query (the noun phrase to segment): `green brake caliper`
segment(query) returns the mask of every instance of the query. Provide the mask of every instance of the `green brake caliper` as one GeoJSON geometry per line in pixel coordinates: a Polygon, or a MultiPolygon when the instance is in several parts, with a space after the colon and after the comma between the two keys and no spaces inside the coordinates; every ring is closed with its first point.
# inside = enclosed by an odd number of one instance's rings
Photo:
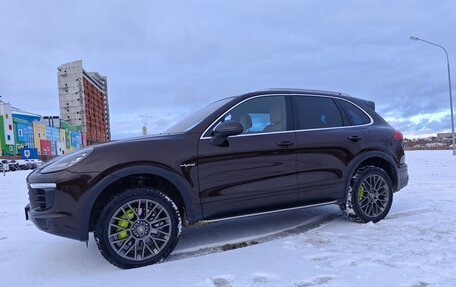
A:
{"type": "Polygon", "coordinates": [[[363,197],[364,193],[364,187],[362,186],[361,185],[358,191],[358,202],[361,202],[364,196],[363,197]]]}
{"type": "MultiPolygon", "coordinates": [[[[118,235],[118,239],[121,240],[122,240],[128,237],[128,231],[126,230],[129,226],[130,224],[128,220],[118,220],[116,224],[120,227],[116,229],[116,232],[120,232],[118,235]]],[[[131,209],[127,209],[129,210],[126,210],[127,215],[124,214],[119,218],[126,219],[127,217],[128,214],[128,218],[131,219],[134,217],[134,213],[131,209]]]]}

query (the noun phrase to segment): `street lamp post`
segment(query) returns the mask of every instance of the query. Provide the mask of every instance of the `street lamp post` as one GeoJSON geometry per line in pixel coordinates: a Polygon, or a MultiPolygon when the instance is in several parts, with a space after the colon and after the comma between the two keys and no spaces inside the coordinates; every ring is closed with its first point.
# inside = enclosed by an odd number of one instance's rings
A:
{"type": "Polygon", "coordinates": [[[454,123],[453,107],[452,96],[451,79],[450,72],[450,68],[449,57],[447,52],[445,48],[442,46],[426,40],[413,36],[411,36],[410,39],[416,41],[421,41],[440,48],[444,51],[446,56],[447,62],[448,77],[449,87],[450,105],[451,117],[452,135],[453,155],[454,156],[456,156],[455,134],[454,123]]]}

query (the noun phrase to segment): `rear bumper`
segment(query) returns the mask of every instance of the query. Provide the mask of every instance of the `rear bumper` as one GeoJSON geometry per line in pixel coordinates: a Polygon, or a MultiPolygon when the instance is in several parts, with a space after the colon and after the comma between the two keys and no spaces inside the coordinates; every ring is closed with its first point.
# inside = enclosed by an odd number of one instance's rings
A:
{"type": "Polygon", "coordinates": [[[398,170],[398,185],[396,191],[398,191],[407,186],[409,179],[408,171],[408,167],[407,164],[403,163],[404,164],[401,164],[398,170]]]}

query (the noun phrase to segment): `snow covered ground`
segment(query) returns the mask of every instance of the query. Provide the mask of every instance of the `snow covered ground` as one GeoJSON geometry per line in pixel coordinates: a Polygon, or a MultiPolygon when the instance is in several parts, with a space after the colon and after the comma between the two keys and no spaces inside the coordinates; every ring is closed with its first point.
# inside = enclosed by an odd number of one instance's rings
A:
{"type": "Polygon", "coordinates": [[[92,238],[87,249],[84,243],[58,237],[41,232],[29,222],[25,222],[23,208],[28,201],[25,183],[26,171],[12,172],[0,176],[0,286],[200,286],[301,286],[456,286],[456,157],[452,157],[450,151],[415,151],[407,153],[406,158],[411,178],[409,186],[395,195],[393,206],[388,217],[377,224],[356,224],[339,217],[338,207],[330,206],[215,224],[184,231],[177,249],[167,262],[133,270],[121,270],[107,263],[98,252],[92,238]],[[228,242],[239,242],[256,240],[259,244],[222,252],[220,246],[228,242]],[[325,223],[315,229],[315,223],[325,223]],[[207,252],[207,255],[190,256],[207,252]]]}

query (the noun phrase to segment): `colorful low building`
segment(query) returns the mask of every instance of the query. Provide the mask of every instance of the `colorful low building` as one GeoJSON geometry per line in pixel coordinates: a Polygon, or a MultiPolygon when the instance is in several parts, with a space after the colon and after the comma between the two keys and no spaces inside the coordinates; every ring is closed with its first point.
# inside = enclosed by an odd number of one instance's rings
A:
{"type": "Polygon", "coordinates": [[[60,143],[60,129],[55,127],[47,126],[46,127],[46,138],[51,144],[51,154],[54,155],[58,155],[58,152],[57,143],[60,143]]]}
{"type": "Polygon", "coordinates": [[[43,124],[39,122],[33,122],[32,125],[33,126],[34,142],[35,148],[37,148],[40,152],[42,151],[41,146],[41,140],[46,140],[46,126],[43,124]]]}
{"type": "Polygon", "coordinates": [[[0,100],[0,137],[3,139],[0,141],[1,149],[1,155],[14,155],[18,152],[15,145],[15,141],[13,127],[13,122],[11,109],[11,105],[0,100]]]}
{"type": "Polygon", "coordinates": [[[67,152],[67,148],[66,131],[64,129],[60,129],[60,141],[58,145],[58,155],[61,155],[66,153],[67,152]]]}
{"type": "Polygon", "coordinates": [[[40,139],[40,154],[45,156],[52,155],[53,155],[51,145],[51,141],[43,139],[40,139]]]}
{"type": "Polygon", "coordinates": [[[57,116],[45,117],[18,109],[13,107],[8,103],[0,101],[0,141],[1,155],[10,156],[20,155],[24,158],[36,157],[41,155],[46,156],[61,155],[76,150],[81,149],[84,145],[84,135],[81,131],[81,126],[71,126],[68,122],[60,120],[57,116]]]}
{"type": "Polygon", "coordinates": [[[33,132],[33,128],[31,124],[25,120],[18,118],[14,117],[14,113],[13,115],[13,126],[16,144],[16,150],[18,151],[24,148],[35,148],[33,132]]]}
{"type": "Polygon", "coordinates": [[[80,149],[83,147],[82,144],[82,137],[80,132],[76,131],[72,131],[70,132],[71,136],[71,151],[80,149]]]}

